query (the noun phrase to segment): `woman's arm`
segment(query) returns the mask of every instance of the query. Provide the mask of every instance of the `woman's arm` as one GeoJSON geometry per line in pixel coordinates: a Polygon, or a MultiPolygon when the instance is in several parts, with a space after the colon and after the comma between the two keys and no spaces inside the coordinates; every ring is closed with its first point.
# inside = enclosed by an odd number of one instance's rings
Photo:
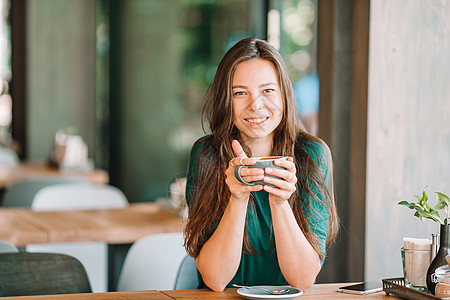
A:
{"type": "Polygon", "coordinates": [[[295,184],[297,182],[295,165],[292,158],[289,156],[287,161],[279,161],[278,165],[282,166],[285,170],[273,168],[266,169],[267,173],[280,177],[282,179],[276,179],[266,176],[263,180],[276,186],[274,188],[266,185],[263,187],[269,194],[269,202],[271,209],[272,219],[279,266],[285,278],[291,286],[306,290],[314,284],[315,279],[321,268],[321,264],[319,256],[302,232],[296,220],[291,207],[287,200],[296,190],[295,184]]]}
{"type": "MultiPolygon", "coordinates": [[[[250,186],[246,186],[237,181],[234,174],[234,170],[236,166],[242,163],[249,164],[254,164],[254,160],[248,158],[240,145],[237,141],[233,141],[232,146],[237,157],[233,158],[230,162],[226,172],[226,183],[231,193],[231,197],[217,228],[213,234],[206,242],[203,246],[196,260],[197,268],[201,274],[205,284],[213,290],[218,291],[222,291],[232,279],[238,270],[241,258],[245,225],[248,203],[251,191],[257,191],[262,189],[262,185],[250,186]]],[[[241,171],[241,175],[248,181],[262,180],[264,173],[262,169],[246,169],[241,171]]]]}
{"type": "Polygon", "coordinates": [[[274,233],[276,246],[279,265],[284,277],[291,286],[306,290],[312,286],[321,268],[321,262],[318,254],[306,238],[298,225],[288,201],[278,203],[270,202],[274,233]]]}
{"type": "Polygon", "coordinates": [[[223,291],[224,289],[234,276],[239,266],[242,252],[243,238],[248,201],[236,201],[231,199],[217,228],[214,233],[203,246],[196,260],[197,268],[201,274],[204,282],[210,288],[215,291],[223,291]]]}

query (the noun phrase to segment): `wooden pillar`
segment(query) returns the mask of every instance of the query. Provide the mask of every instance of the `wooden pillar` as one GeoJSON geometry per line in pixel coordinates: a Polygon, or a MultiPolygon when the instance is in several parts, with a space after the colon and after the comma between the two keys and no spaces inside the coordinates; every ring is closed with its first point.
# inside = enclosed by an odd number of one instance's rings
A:
{"type": "Polygon", "coordinates": [[[26,117],[27,109],[26,100],[27,82],[26,71],[27,67],[26,52],[26,0],[13,0],[11,4],[10,21],[11,19],[11,41],[12,45],[11,58],[12,76],[10,93],[11,93],[13,105],[12,110],[12,138],[18,143],[19,149],[19,155],[22,159],[26,157],[27,150],[26,135],[27,134],[26,129],[27,124],[26,117]]]}
{"type": "Polygon", "coordinates": [[[348,263],[349,267],[349,280],[364,280],[365,228],[366,187],[367,135],[367,110],[368,94],[369,32],[370,0],[354,0],[353,28],[352,53],[351,107],[350,152],[350,188],[349,209],[350,215],[348,229],[350,234],[348,251],[349,259],[348,263]]]}
{"type": "Polygon", "coordinates": [[[329,250],[327,260],[321,273],[318,278],[318,282],[355,281],[364,280],[365,234],[365,195],[367,104],[369,11],[370,2],[366,0],[318,0],[318,69],[320,85],[319,127],[318,134],[330,147],[333,155],[334,165],[334,176],[336,203],[341,221],[341,228],[337,241],[329,250]]]}

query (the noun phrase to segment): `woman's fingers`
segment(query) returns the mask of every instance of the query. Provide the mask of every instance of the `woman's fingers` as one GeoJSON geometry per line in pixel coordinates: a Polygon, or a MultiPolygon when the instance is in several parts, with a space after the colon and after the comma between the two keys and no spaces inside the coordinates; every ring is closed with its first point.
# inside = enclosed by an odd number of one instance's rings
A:
{"type": "MultiPolygon", "coordinates": [[[[230,160],[228,168],[226,172],[226,181],[231,193],[235,196],[247,199],[249,192],[262,190],[262,185],[246,185],[238,181],[234,173],[236,167],[242,165],[252,165],[256,162],[253,158],[248,158],[239,142],[236,140],[232,140],[232,148],[236,156],[230,160]]],[[[240,173],[241,177],[247,182],[250,182],[259,180],[263,180],[264,176],[264,171],[261,169],[240,168],[240,173]]]]}
{"type": "Polygon", "coordinates": [[[256,160],[252,158],[244,157],[236,157],[230,160],[230,166],[234,167],[234,168],[238,166],[245,165],[254,165],[256,162],[256,160]]]}
{"type": "Polygon", "coordinates": [[[264,176],[264,170],[259,168],[242,168],[238,171],[240,171],[240,176],[247,182],[249,182],[263,180],[264,176]]]}
{"type": "Polygon", "coordinates": [[[266,168],[265,173],[272,176],[265,176],[263,181],[274,186],[265,185],[263,189],[280,199],[285,200],[289,199],[293,192],[295,192],[296,188],[297,179],[296,174],[296,168],[292,158],[288,156],[287,160],[278,160],[274,162],[278,166],[283,168],[266,168]]]}
{"type": "Polygon", "coordinates": [[[283,181],[292,183],[296,183],[297,180],[295,170],[291,171],[286,170],[282,169],[274,168],[266,168],[265,171],[267,174],[278,177],[283,181]]]}
{"type": "Polygon", "coordinates": [[[294,191],[295,193],[295,189],[293,190],[289,190],[281,189],[276,187],[272,187],[268,185],[264,185],[263,187],[265,191],[269,193],[270,194],[269,201],[271,197],[274,196],[278,198],[277,201],[284,201],[288,200],[291,196],[294,191]]]}
{"type": "MultiPolygon", "coordinates": [[[[244,200],[248,200],[249,192],[262,190],[263,189],[262,185],[245,185],[237,180],[234,173],[235,167],[231,167],[226,170],[226,182],[228,186],[233,197],[238,198],[244,200]]],[[[246,175],[241,175],[244,179],[244,180],[248,182],[258,180],[262,180],[264,177],[264,172],[260,168],[261,174],[257,175],[254,174],[258,173],[257,169],[250,170],[246,168],[241,168],[240,172],[246,175]]]]}
{"type": "Polygon", "coordinates": [[[251,158],[248,158],[239,142],[237,140],[233,140],[232,143],[232,147],[236,157],[230,160],[230,164],[233,168],[234,167],[241,165],[251,165],[255,164],[255,160],[251,158]]]}
{"type": "Polygon", "coordinates": [[[247,156],[244,151],[242,147],[238,141],[237,140],[233,140],[232,143],[232,148],[234,152],[237,157],[247,157],[247,156]]]}
{"type": "MultiPolygon", "coordinates": [[[[282,168],[266,168],[265,170],[258,168],[240,168],[240,175],[245,182],[250,182],[263,180],[264,182],[272,184],[274,187],[267,185],[262,186],[260,185],[251,186],[245,185],[237,180],[235,176],[232,181],[228,184],[232,193],[246,192],[259,190],[263,188],[268,192],[274,196],[285,200],[289,198],[296,189],[296,183],[297,181],[295,164],[292,157],[287,157],[287,160],[276,160],[274,163],[282,168]],[[264,175],[266,174],[278,177],[279,178],[264,175]]],[[[232,140],[232,148],[236,156],[229,163],[229,169],[233,175],[235,167],[242,165],[252,165],[256,163],[256,159],[248,158],[239,142],[236,140],[232,140]]]]}

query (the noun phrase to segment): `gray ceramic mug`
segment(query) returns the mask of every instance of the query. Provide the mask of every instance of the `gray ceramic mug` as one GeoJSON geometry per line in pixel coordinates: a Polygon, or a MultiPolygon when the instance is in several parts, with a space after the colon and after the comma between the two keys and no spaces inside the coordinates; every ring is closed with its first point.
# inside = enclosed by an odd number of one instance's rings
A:
{"type": "MultiPolygon", "coordinates": [[[[283,167],[275,165],[274,162],[276,160],[285,160],[288,158],[281,156],[267,156],[263,157],[252,157],[253,160],[254,158],[257,162],[253,165],[242,165],[236,166],[235,171],[235,176],[237,180],[244,184],[253,186],[254,185],[263,185],[274,186],[271,184],[269,184],[261,180],[256,181],[248,182],[243,179],[240,174],[240,170],[243,168],[257,168],[264,169],[269,167],[271,168],[275,168],[284,169],[283,167]]],[[[265,174],[265,176],[271,176],[269,177],[279,178],[279,177],[271,175],[265,174]]]]}

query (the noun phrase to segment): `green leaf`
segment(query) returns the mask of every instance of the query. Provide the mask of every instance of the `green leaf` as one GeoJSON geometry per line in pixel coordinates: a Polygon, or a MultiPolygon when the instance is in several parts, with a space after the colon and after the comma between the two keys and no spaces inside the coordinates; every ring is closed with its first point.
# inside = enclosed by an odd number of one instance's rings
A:
{"type": "Polygon", "coordinates": [[[424,188],[422,195],[426,202],[428,200],[428,196],[424,188]]]}
{"type": "Polygon", "coordinates": [[[415,208],[415,204],[411,202],[411,203],[407,201],[402,201],[398,202],[398,205],[402,205],[406,206],[411,209],[414,209],[415,208]]]}
{"type": "Polygon", "coordinates": [[[438,192],[436,192],[437,196],[438,196],[438,200],[439,202],[443,202],[447,205],[450,205],[450,200],[448,196],[442,193],[438,192]]]}
{"type": "Polygon", "coordinates": [[[422,206],[427,203],[428,199],[428,195],[427,195],[425,190],[423,190],[422,197],[420,201],[418,202],[420,202],[422,206]]]}
{"type": "Polygon", "coordinates": [[[447,204],[443,202],[440,201],[434,208],[436,210],[441,210],[445,208],[446,206],[447,208],[447,204]]]}
{"type": "Polygon", "coordinates": [[[438,212],[433,210],[433,211],[430,212],[426,211],[423,209],[416,206],[416,210],[420,217],[427,218],[435,221],[441,223],[441,221],[438,212]]]}
{"type": "Polygon", "coordinates": [[[428,202],[429,198],[426,192],[427,185],[423,190],[421,195],[413,195],[417,200],[416,204],[415,202],[402,201],[398,202],[398,205],[402,205],[414,210],[415,210],[414,216],[419,218],[422,221],[429,219],[442,224],[446,224],[450,223],[450,200],[448,196],[442,193],[436,192],[437,196],[437,204],[432,208],[428,202]],[[441,221],[440,212],[445,214],[445,218],[441,221]]]}
{"type": "Polygon", "coordinates": [[[423,204],[421,204],[422,200],[422,197],[418,195],[414,195],[415,199],[416,197],[418,201],[417,203],[421,205],[423,204]]]}

